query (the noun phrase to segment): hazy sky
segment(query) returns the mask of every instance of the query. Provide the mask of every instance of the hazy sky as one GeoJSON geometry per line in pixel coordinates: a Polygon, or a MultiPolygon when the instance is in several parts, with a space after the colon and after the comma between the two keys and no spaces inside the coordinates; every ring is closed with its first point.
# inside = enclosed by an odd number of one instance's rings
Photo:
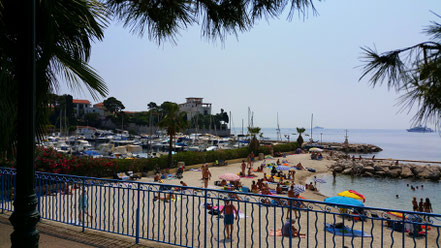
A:
{"type": "MultiPolygon", "coordinates": [[[[421,31],[431,20],[441,21],[429,11],[441,13],[441,0],[328,0],[323,2],[316,2],[318,16],[309,15],[306,19],[294,18],[291,22],[286,20],[286,14],[277,19],[263,20],[249,32],[239,34],[238,38],[231,36],[224,42],[209,42],[201,36],[200,27],[195,26],[181,32],[177,44],[165,43],[160,46],[147,38],[133,35],[119,24],[112,25],[106,30],[104,41],[94,44],[90,63],[105,80],[110,91],[109,95],[121,100],[128,110],[135,111],[146,110],[148,102],[153,101],[159,104],[165,101],[184,102],[186,97],[203,97],[205,102],[213,103],[213,112],[217,113],[221,108],[232,112],[234,126],[239,127],[243,118],[246,123],[248,106],[254,111],[254,125],[262,127],[275,127],[278,111],[280,126],[286,128],[302,126],[309,127],[311,113],[314,113],[315,124],[328,128],[379,128],[402,129],[410,127],[412,113],[399,113],[400,107],[396,106],[398,94],[389,91],[384,87],[371,88],[366,80],[358,81],[362,71],[360,67],[361,46],[375,46],[379,52],[407,46],[429,39],[421,31]]],[[[88,93],[74,92],[63,86],[58,93],[71,93],[75,98],[92,99],[88,93]]]]}

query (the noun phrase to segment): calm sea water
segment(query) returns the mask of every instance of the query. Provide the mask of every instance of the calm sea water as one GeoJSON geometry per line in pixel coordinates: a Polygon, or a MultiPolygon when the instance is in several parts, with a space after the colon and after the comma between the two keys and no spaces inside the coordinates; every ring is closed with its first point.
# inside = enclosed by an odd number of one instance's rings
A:
{"type": "Polygon", "coordinates": [[[332,175],[325,174],[317,177],[325,179],[326,183],[317,185],[321,193],[327,196],[335,196],[340,192],[351,189],[356,191],[364,195],[366,199],[365,205],[367,206],[408,210],[412,211],[412,206],[411,202],[413,197],[417,197],[418,201],[423,197],[424,201],[427,196],[431,201],[434,213],[441,213],[441,193],[440,195],[441,185],[439,182],[425,181],[420,180],[416,181],[408,179],[371,178],[361,177],[354,177],[342,175],[338,175],[335,181],[333,181],[332,175]],[[419,186],[419,189],[413,191],[410,189],[410,185],[419,186]],[[424,185],[424,189],[421,189],[421,185],[424,185]],[[395,198],[397,194],[400,198],[395,198]]]}
{"type": "MultiPolygon", "coordinates": [[[[440,134],[436,132],[430,133],[412,133],[405,130],[364,129],[348,129],[348,139],[350,143],[374,144],[380,147],[384,150],[374,155],[378,158],[387,158],[432,161],[441,161],[441,138],[440,134]]],[[[312,140],[327,142],[344,142],[345,136],[345,129],[313,129],[312,140]]],[[[297,140],[296,128],[283,128],[281,131],[283,140],[288,140],[285,136],[289,134],[291,140],[297,140]]],[[[273,139],[277,139],[277,133],[275,128],[262,128],[263,136],[273,139]]],[[[304,140],[309,140],[310,137],[303,135],[304,140]]],[[[310,134],[310,129],[307,129],[305,134],[310,134]]]]}

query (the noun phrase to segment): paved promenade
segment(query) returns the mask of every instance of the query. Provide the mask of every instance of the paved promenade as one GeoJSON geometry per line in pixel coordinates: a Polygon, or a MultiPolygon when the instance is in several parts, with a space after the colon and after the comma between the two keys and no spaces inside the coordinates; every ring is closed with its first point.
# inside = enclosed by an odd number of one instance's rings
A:
{"type": "MultiPolygon", "coordinates": [[[[52,221],[42,220],[38,225],[38,229],[40,232],[40,238],[39,247],[46,248],[46,247],[55,248],[63,248],[67,247],[76,248],[103,247],[113,247],[111,248],[125,247],[142,248],[149,247],[153,248],[158,247],[172,247],[163,244],[150,242],[142,240],[141,239],[140,244],[136,244],[134,239],[96,231],[87,230],[83,233],[80,228],[57,223],[52,221]]],[[[7,248],[11,247],[10,238],[13,228],[8,219],[10,215],[8,214],[0,214],[0,248],[7,248]]]]}

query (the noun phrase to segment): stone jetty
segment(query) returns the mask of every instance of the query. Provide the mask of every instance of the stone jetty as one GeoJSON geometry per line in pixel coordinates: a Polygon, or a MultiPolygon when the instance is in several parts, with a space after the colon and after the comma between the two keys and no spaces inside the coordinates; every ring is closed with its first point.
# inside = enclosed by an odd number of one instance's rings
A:
{"type": "Polygon", "coordinates": [[[347,159],[346,155],[341,153],[336,153],[330,158],[335,160],[335,163],[330,166],[331,170],[341,174],[349,175],[367,177],[376,177],[399,178],[429,179],[430,180],[439,181],[441,176],[441,167],[437,165],[428,165],[405,163],[397,163],[394,161],[375,161],[368,159],[347,159]]]}
{"type": "Polygon", "coordinates": [[[345,145],[344,143],[330,142],[325,142],[321,144],[325,150],[326,149],[340,151],[352,153],[364,153],[362,154],[369,153],[373,153],[382,151],[383,149],[375,145],[369,144],[349,144],[345,145]]]}

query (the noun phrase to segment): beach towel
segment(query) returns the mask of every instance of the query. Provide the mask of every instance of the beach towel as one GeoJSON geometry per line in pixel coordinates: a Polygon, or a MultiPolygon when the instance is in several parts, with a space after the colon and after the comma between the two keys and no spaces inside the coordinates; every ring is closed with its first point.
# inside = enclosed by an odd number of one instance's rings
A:
{"type": "Polygon", "coordinates": [[[355,230],[350,228],[347,226],[345,226],[342,228],[335,227],[334,225],[330,224],[325,224],[325,230],[334,234],[334,235],[341,236],[345,236],[362,237],[360,236],[367,237],[372,237],[372,236],[366,233],[359,230],[355,230]]]}
{"type": "Polygon", "coordinates": [[[255,176],[240,176],[240,178],[253,178],[257,176],[255,176]]]}
{"type": "MultiPolygon", "coordinates": [[[[269,233],[269,236],[278,237],[283,237],[283,235],[281,229],[276,229],[278,230],[271,229],[269,233]]],[[[300,234],[300,238],[305,237],[305,234],[300,234]]],[[[298,238],[298,236],[292,236],[292,238],[298,238]]],[[[289,236],[285,236],[285,238],[289,238],[289,236]]]]}
{"type": "Polygon", "coordinates": [[[194,171],[199,172],[203,171],[200,169],[192,168],[190,169],[188,170],[190,171],[194,171]]]}

